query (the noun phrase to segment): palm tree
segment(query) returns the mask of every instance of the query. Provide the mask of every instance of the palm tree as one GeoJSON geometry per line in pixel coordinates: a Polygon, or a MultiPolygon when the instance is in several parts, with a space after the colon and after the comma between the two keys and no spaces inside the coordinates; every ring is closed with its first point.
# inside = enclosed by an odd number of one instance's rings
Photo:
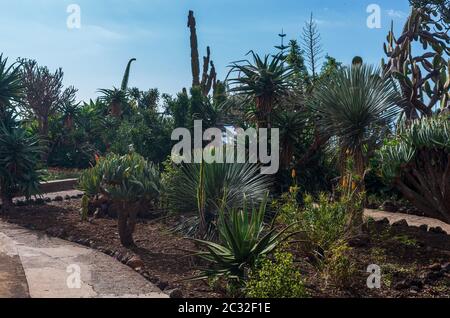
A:
{"type": "Polygon", "coordinates": [[[100,97],[100,100],[109,106],[110,114],[114,117],[121,117],[123,113],[125,105],[129,104],[128,103],[128,92],[117,88],[111,89],[100,89],[99,92],[104,95],[100,97]]]}
{"type": "Polygon", "coordinates": [[[309,108],[315,113],[320,134],[333,141],[339,147],[341,163],[341,173],[349,160],[353,163],[352,172],[361,177],[365,174],[369,152],[381,140],[380,136],[383,131],[385,132],[388,126],[399,112],[397,106],[398,96],[391,82],[380,75],[380,69],[363,64],[338,69],[330,77],[328,81],[321,81],[313,94],[313,97],[308,104],[309,108]]]}
{"type": "Polygon", "coordinates": [[[0,54],[0,116],[3,117],[7,109],[11,107],[11,103],[15,101],[19,101],[21,99],[23,92],[23,86],[21,82],[20,69],[13,64],[8,67],[6,66],[8,59],[4,58],[2,54],[0,54]]]}
{"type": "Polygon", "coordinates": [[[229,83],[235,86],[230,89],[230,92],[235,92],[243,95],[256,104],[256,116],[258,127],[263,128],[271,128],[271,114],[273,106],[279,97],[283,96],[285,92],[289,89],[291,85],[292,69],[283,65],[284,61],[281,55],[272,56],[266,55],[263,59],[257,54],[251,51],[253,62],[248,60],[238,61],[232,63],[230,73],[238,73],[238,77],[229,79],[229,83]]]}
{"type": "Polygon", "coordinates": [[[73,128],[74,120],[76,120],[80,112],[80,103],[74,103],[71,101],[66,101],[61,107],[61,109],[63,116],[64,127],[70,130],[73,128]]]}

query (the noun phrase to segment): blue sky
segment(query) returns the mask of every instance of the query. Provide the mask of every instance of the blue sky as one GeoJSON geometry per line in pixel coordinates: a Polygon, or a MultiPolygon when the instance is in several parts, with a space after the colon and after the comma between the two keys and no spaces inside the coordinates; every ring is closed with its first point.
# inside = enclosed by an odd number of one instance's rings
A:
{"type": "Polygon", "coordinates": [[[322,36],[324,51],[345,63],[350,63],[353,56],[359,55],[369,62],[378,64],[383,56],[382,46],[392,19],[398,32],[401,28],[409,11],[408,0],[349,0],[345,1],[327,0],[318,1],[294,0],[86,0],[0,0],[3,9],[0,13],[0,51],[12,61],[19,57],[33,58],[52,69],[62,67],[65,73],[65,85],[73,85],[79,89],[78,100],[84,100],[96,97],[98,88],[119,87],[128,58],[137,57],[130,78],[130,86],[136,86],[143,90],[156,87],[162,92],[174,94],[191,83],[189,39],[189,31],[187,27],[187,14],[190,9],[195,10],[199,40],[200,54],[204,54],[207,45],[211,46],[213,58],[221,78],[226,76],[228,63],[241,59],[251,48],[261,54],[273,52],[273,46],[279,43],[277,35],[283,27],[289,38],[299,39],[303,25],[313,11],[322,36]],[[366,25],[366,7],[373,2],[381,7],[382,29],[369,29],[366,25]],[[66,23],[68,15],[67,6],[74,3],[81,7],[81,29],[68,29],[66,23]]]}

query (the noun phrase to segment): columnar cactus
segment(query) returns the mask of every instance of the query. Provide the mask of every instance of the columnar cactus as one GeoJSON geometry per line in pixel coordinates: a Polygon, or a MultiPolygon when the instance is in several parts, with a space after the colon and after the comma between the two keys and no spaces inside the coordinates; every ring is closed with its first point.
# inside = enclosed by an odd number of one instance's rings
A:
{"type": "Polygon", "coordinates": [[[200,68],[198,48],[198,42],[196,30],[196,22],[193,11],[189,11],[188,19],[188,23],[187,25],[190,30],[191,61],[192,74],[193,78],[192,87],[200,86],[204,96],[207,96],[211,90],[211,88],[215,88],[217,83],[217,75],[214,63],[211,60],[211,54],[209,45],[207,48],[207,55],[203,58],[203,62],[202,77],[200,82],[200,68]]]}
{"type": "Polygon", "coordinates": [[[389,59],[388,63],[382,62],[385,73],[392,76],[398,81],[403,98],[400,106],[404,109],[407,119],[415,119],[421,116],[432,116],[439,103],[442,110],[449,108],[450,68],[450,62],[449,58],[450,52],[450,38],[445,29],[445,22],[437,21],[430,8],[415,8],[411,13],[404,27],[402,35],[397,39],[392,28],[387,37],[387,41],[384,45],[385,52],[389,59]],[[414,55],[413,48],[415,42],[420,42],[425,52],[419,55],[414,55]]]}

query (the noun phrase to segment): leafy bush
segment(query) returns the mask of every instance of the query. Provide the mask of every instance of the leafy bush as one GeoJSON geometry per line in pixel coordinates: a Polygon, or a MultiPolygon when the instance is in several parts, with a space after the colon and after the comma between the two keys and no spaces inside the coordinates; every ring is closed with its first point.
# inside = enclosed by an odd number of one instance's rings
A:
{"type": "Polygon", "coordinates": [[[303,298],[307,296],[300,272],[295,268],[293,254],[286,252],[279,251],[275,252],[273,261],[267,258],[261,260],[256,269],[251,272],[249,276],[249,280],[246,284],[246,293],[248,297],[253,298],[303,298]]]}
{"type": "Polygon", "coordinates": [[[247,209],[245,202],[242,209],[232,209],[227,212],[224,204],[220,210],[218,224],[219,236],[221,244],[207,241],[195,240],[204,250],[195,254],[210,263],[210,268],[203,270],[198,279],[224,277],[240,285],[244,283],[247,271],[255,267],[258,260],[275,250],[278,246],[286,237],[283,236],[287,229],[277,232],[273,225],[267,230],[264,224],[264,217],[266,210],[266,199],[261,204],[259,209],[247,209]]]}
{"type": "Polygon", "coordinates": [[[352,250],[345,241],[338,241],[332,245],[329,250],[326,254],[326,259],[324,263],[323,273],[327,282],[330,282],[337,286],[342,287],[349,287],[352,283],[354,276],[356,273],[356,267],[352,259],[351,252],[352,250]]]}
{"type": "Polygon", "coordinates": [[[386,142],[383,148],[379,151],[380,173],[387,182],[394,184],[405,197],[419,209],[429,216],[450,222],[450,121],[443,117],[425,118],[414,121],[406,127],[402,127],[397,137],[386,142]]]}
{"type": "Polygon", "coordinates": [[[336,202],[328,199],[324,193],[319,196],[319,201],[316,205],[311,196],[306,196],[304,200],[305,202],[305,209],[301,212],[299,217],[300,229],[306,236],[308,240],[312,245],[312,248],[324,256],[323,252],[329,250],[335,242],[348,238],[351,234],[352,226],[351,221],[351,217],[354,213],[352,211],[362,209],[362,201],[344,196],[336,202]]]}
{"type": "Polygon", "coordinates": [[[111,154],[104,158],[100,159],[96,166],[84,172],[79,180],[79,185],[82,190],[94,200],[100,194],[110,200],[113,207],[117,210],[118,214],[119,235],[124,246],[134,245],[132,236],[136,221],[137,214],[142,207],[147,207],[158,202],[161,191],[160,175],[157,167],[151,163],[147,162],[143,157],[133,152],[129,154],[122,156],[111,154]]]}

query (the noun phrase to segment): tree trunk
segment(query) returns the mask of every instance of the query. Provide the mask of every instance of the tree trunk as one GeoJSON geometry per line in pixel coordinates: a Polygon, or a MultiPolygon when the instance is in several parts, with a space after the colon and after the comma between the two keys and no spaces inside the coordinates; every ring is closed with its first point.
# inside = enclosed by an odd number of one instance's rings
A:
{"type": "Polygon", "coordinates": [[[135,245],[134,242],[133,235],[135,228],[136,223],[137,211],[136,207],[132,207],[124,202],[121,208],[118,212],[118,225],[119,235],[121,243],[124,247],[131,247],[135,245]]]}

